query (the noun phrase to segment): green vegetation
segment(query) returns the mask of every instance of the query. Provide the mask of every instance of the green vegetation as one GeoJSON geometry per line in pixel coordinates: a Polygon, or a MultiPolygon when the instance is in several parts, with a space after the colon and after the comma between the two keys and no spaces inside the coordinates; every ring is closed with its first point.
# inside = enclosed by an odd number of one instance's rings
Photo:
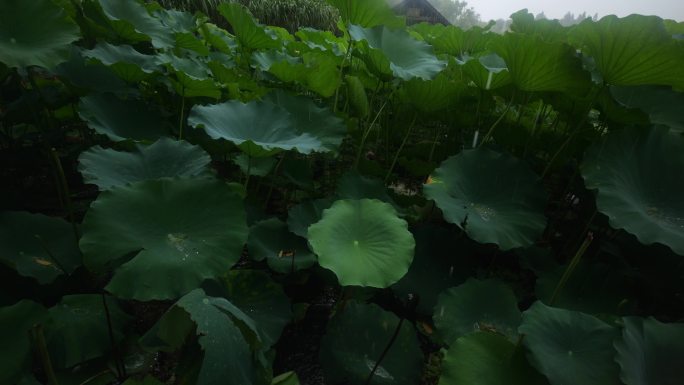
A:
{"type": "Polygon", "coordinates": [[[511,32],[501,35],[480,26],[465,30],[451,26],[419,24],[409,27],[381,0],[331,0],[336,25],[295,29],[307,20],[280,27],[261,25],[244,6],[234,3],[211,5],[227,30],[201,16],[136,0],[0,1],[0,271],[0,384],[228,384],[517,384],[678,385],[684,377],[684,128],[681,109],[684,92],[684,25],[652,16],[606,17],[566,27],[521,11],[512,16],[511,32]]]}

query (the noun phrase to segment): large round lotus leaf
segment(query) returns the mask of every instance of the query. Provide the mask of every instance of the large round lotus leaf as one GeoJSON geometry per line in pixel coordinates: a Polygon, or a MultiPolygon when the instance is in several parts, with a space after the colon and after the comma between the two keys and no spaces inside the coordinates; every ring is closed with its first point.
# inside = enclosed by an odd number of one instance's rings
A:
{"type": "Polygon", "coordinates": [[[432,315],[439,294],[449,288],[463,283],[467,277],[471,276],[474,272],[467,259],[469,250],[463,241],[456,241],[457,234],[444,228],[431,225],[423,225],[413,231],[415,242],[415,255],[406,275],[391,287],[396,292],[406,298],[412,296],[417,299],[417,310],[424,315],[432,315]]]}
{"type": "Polygon", "coordinates": [[[317,222],[321,219],[323,211],[331,206],[333,202],[333,200],[329,198],[323,198],[304,202],[294,206],[289,209],[287,223],[289,230],[293,233],[302,237],[307,237],[309,226],[317,222]]]}
{"type": "Polygon", "coordinates": [[[69,45],[80,38],[79,28],[67,15],[65,11],[48,0],[23,1],[19,0],[3,0],[0,4],[0,62],[4,63],[10,67],[40,66],[50,68],[66,60],[70,51],[69,45]]]}
{"type": "Polygon", "coordinates": [[[291,113],[284,108],[267,101],[255,101],[245,104],[238,101],[229,101],[224,103],[204,106],[194,106],[188,119],[189,125],[203,128],[209,136],[215,139],[224,139],[234,143],[250,156],[267,156],[282,150],[295,150],[301,153],[322,152],[328,151],[322,139],[311,133],[303,131],[296,125],[291,113]]]}
{"type": "Polygon", "coordinates": [[[455,341],[447,353],[442,364],[442,373],[438,385],[525,385],[539,385],[548,384],[543,377],[530,366],[525,357],[524,350],[520,349],[505,337],[496,333],[482,332],[477,332],[462,337],[455,341]]]}
{"type": "Polygon", "coordinates": [[[29,300],[22,300],[13,305],[0,308],[0,339],[2,343],[0,347],[0,383],[7,384],[14,383],[28,365],[32,357],[32,352],[30,336],[30,332],[34,325],[40,323],[45,317],[47,313],[44,307],[39,304],[29,300]]]}
{"type": "Polygon", "coordinates": [[[680,385],[684,376],[684,323],[670,324],[662,323],[653,318],[644,319],[635,317],[626,317],[624,321],[624,327],[621,339],[614,343],[618,353],[616,359],[621,367],[621,379],[627,385],[680,385]]]}
{"type": "Polygon", "coordinates": [[[134,152],[121,152],[96,146],[82,153],[79,157],[79,169],[85,182],[97,185],[102,190],[108,190],[118,186],[141,181],[166,177],[190,177],[210,174],[209,164],[212,158],[200,147],[183,141],[178,141],[167,138],[163,138],[148,146],[136,144],[134,152]]]}
{"type": "MultiPolygon", "coordinates": [[[[57,367],[66,368],[88,360],[102,356],[112,350],[112,343],[109,332],[107,315],[101,295],[93,294],[85,294],[83,295],[71,295],[63,297],[60,303],[49,309],[49,321],[46,326],[46,340],[52,361],[57,367]]],[[[118,344],[124,337],[123,328],[130,317],[120,309],[116,301],[112,297],[107,297],[107,303],[114,341],[118,344]]]]}
{"type": "MultiPolygon", "coordinates": [[[[370,373],[390,341],[400,320],[393,313],[385,311],[375,304],[359,304],[355,302],[350,302],[328,322],[326,334],[321,341],[320,358],[327,384],[364,384],[370,373]]],[[[418,385],[421,375],[423,358],[415,332],[409,321],[402,323],[396,339],[376,370],[371,383],[377,385],[418,385]]]]}
{"type": "Polygon", "coordinates": [[[531,364],[547,377],[552,385],[582,384],[587,385],[614,385],[619,384],[617,365],[614,360],[615,353],[613,342],[618,333],[616,329],[596,318],[582,313],[549,307],[538,301],[523,314],[523,320],[518,332],[525,335],[524,343],[530,351],[528,355],[531,364]]]}
{"type": "Polygon", "coordinates": [[[576,56],[575,49],[564,43],[546,41],[541,36],[518,34],[507,34],[501,39],[496,41],[492,49],[505,60],[513,84],[520,89],[526,91],[538,91],[583,92],[591,86],[589,73],[583,70],[581,62],[576,56]]]}
{"type": "Polygon", "coordinates": [[[266,260],[270,268],[276,272],[285,274],[308,268],[314,265],[316,261],[315,255],[309,250],[305,239],[298,236],[290,232],[286,224],[277,218],[271,218],[257,223],[251,227],[247,245],[250,257],[257,261],[266,260]]]}
{"type": "Polygon", "coordinates": [[[81,263],[80,253],[72,225],[60,218],[50,217],[40,214],[32,214],[25,212],[0,212],[0,261],[14,268],[20,275],[33,278],[42,284],[52,283],[59,276],[72,273],[81,263]]]}
{"type": "Polygon", "coordinates": [[[363,199],[361,200],[338,200],[328,209],[323,212],[322,219],[309,227],[308,238],[313,250],[319,257],[319,264],[324,267],[333,271],[342,285],[352,285],[385,288],[396,282],[405,275],[413,258],[415,242],[406,222],[398,217],[391,205],[377,200],[363,199]]]}
{"type": "Polygon", "coordinates": [[[684,62],[684,51],[666,30],[661,18],[654,16],[635,15],[622,18],[612,15],[606,16],[597,22],[587,20],[574,28],[570,34],[579,48],[587,55],[593,57],[596,66],[606,83],[613,85],[672,85],[680,88],[684,87],[684,68],[680,63],[684,62]]]}
{"type": "Polygon", "coordinates": [[[252,270],[234,270],[229,272],[223,281],[227,288],[227,298],[240,309],[245,312],[253,319],[261,337],[265,349],[268,349],[277,342],[284,328],[292,318],[292,312],[289,299],[284,292],[281,286],[272,280],[268,274],[262,271],[252,270]]]}
{"type": "Polygon", "coordinates": [[[121,141],[129,139],[138,140],[155,140],[163,136],[167,133],[162,115],[159,111],[153,109],[140,100],[129,99],[123,100],[111,94],[93,94],[81,98],[79,105],[79,114],[89,127],[115,141],[121,141]]]}
{"type": "Polygon", "coordinates": [[[370,58],[376,67],[384,73],[388,68],[394,76],[406,80],[417,78],[428,80],[433,78],[446,67],[446,62],[440,60],[434,55],[432,47],[426,43],[415,39],[404,29],[393,30],[383,26],[366,29],[356,25],[350,25],[349,30],[350,36],[357,41],[367,41],[370,58]],[[385,60],[376,55],[381,53],[385,60]]]}
{"type": "Polygon", "coordinates": [[[434,323],[440,335],[445,343],[451,344],[462,336],[480,330],[494,331],[513,339],[517,336],[516,330],[520,324],[521,314],[517,305],[517,299],[511,289],[501,281],[495,280],[480,281],[475,279],[470,279],[463,284],[447,290],[439,295],[433,316],[434,323]]]}
{"type": "Polygon", "coordinates": [[[228,185],[222,182],[208,179],[163,179],[141,182],[103,192],[91,206],[83,221],[83,235],[80,242],[86,266],[95,271],[115,270],[111,281],[105,288],[119,297],[144,300],[177,298],[200,285],[203,280],[215,277],[225,272],[238,260],[247,237],[247,229],[243,204],[241,200],[228,185]]]}
{"type": "Polygon", "coordinates": [[[523,162],[509,155],[499,153],[486,149],[475,149],[465,151],[444,161],[433,174],[423,189],[427,197],[434,200],[448,222],[453,223],[464,229],[471,238],[481,243],[495,243],[503,250],[531,246],[541,234],[546,226],[544,211],[546,195],[537,175],[523,162]]]}
{"type": "Polygon", "coordinates": [[[684,256],[684,179],[684,139],[681,135],[673,133],[662,127],[655,127],[651,129],[627,129],[609,134],[587,150],[581,169],[587,188],[598,190],[597,199],[597,206],[600,211],[608,216],[611,226],[632,233],[644,244],[660,243],[670,247],[675,253],[684,256]]]}

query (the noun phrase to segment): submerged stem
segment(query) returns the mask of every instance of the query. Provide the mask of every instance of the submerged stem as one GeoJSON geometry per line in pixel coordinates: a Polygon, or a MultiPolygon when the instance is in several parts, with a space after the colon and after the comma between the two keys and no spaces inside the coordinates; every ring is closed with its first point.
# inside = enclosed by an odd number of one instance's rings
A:
{"type": "Polygon", "coordinates": [[[549,306],[552,306],[560,293],[566,284],[568,280],[574,271],[581,260],[582,257],[593,240],[593,234],[589,232],[578,250],[573,257],[562,276],[557,285],[549,301],[549,306]]]}

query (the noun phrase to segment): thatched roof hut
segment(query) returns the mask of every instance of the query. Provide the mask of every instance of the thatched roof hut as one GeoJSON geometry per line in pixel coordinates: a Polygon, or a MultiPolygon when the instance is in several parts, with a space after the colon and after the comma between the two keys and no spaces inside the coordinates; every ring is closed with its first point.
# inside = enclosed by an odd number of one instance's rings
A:
{"type": "Polygon", "coordinates": [[[433,6],[432,6],[428,0],[405,0],[392,7],[397,14],[405,15],[406,17],[407,24],[414,24],[424,22],[435,24],[439,23],[445,25],[450,25],[451,23],[433,6]]]}

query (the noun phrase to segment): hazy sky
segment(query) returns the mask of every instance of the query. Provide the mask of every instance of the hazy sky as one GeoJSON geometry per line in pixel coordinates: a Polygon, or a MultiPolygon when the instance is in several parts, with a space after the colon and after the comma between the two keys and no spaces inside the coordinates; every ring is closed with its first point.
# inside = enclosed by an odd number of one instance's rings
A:
{"type": "Polygon", "coordinates": [[[483,20],[507,18],[513,13],[524,8],[535,15],[543,11],[548,18],[560,18],[569,11],[576,14],[586,11],[590,16],[598,13],[599,17],[611,14],[615,14],[621,17],[634,13],[649,15],[656,15],[666,18],[684,21],[684,0],[567,0],[563,1],[553,0],[466,0],[469,6],[473,7],[481,16],[483,20]]]}

